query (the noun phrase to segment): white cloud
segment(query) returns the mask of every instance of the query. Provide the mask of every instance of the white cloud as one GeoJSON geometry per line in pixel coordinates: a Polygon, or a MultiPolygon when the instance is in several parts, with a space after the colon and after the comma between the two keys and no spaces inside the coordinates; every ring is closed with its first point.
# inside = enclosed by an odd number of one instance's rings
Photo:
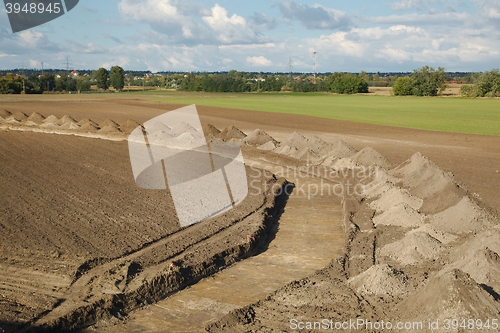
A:
{"type": "Polygon", "coordinates": [[[285,18],[291,20],[296,19],[304,26],[308,29],[345,29],[353,24],[346,13],[335,9],[326,7],[316,4],[311,7],[303,4],[298,4],[292,0],[283,1],[278,3],[279,8],[285,18]]]}
{"type": "Polygon", "coordinates": [[[272,61],[268,59],[263,56],[254,56],[250,57],[247,57],[246,60],[250,65],[258,67],[267,67],[272,66],[272,61]]]}
{"type": "Polygon", "coordinates": [[[234,14],[228,17],[228,11],[217,3],[211,10],[210,15],[204,16],[201,18],[213,32],[218,41],[224,44],[251,42],[260,40],[264,41],[265,39],[252,30],[245,19],[241,16],[234,14]]]}

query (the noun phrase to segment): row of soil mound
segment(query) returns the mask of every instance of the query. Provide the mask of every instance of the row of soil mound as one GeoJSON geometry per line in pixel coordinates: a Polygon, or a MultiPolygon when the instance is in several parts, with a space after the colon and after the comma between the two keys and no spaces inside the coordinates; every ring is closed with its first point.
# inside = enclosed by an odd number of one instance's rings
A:
{"type": "Polygon", "coordinates": [[[137,122],[132,120],[128,120],[121,125],[112,120],[107,119],[99,123],[87,118],[76,121],[73,117],[66,115],[60,118],[53,115],[46,117],[38,112],[34,112],[29,116],[22,112],[18,111],[12,112],[5,110],[0,110],[0,126],[15,129],[19,129],[32,130],[36,129],[42,131],[68,133],[68,132],[111,135],[126,135],[132,132],[137,127],[141,125],[137,122]]]}
{"type": "Polygon", "coordinates": [[[384,320],[438,321],[475,318],[485,322],[497,317],[500,312],[500,226],[499,219],[449,173],[444,171],[422,154],[417,153],[395,168],[383,155],[368,147],[356,153],[340,142],[324,145],[316,138],[308,139],[295,132],[291,138],[274,148],[266,146],[266,150],[299,158],[305,154],[316,155],[316,164],[331,170],[340,168],[353,169],[363,166],[375,166],[375,172],[369,177],[346,173],[346,177],[336,180],[343,183],[361,184],[365,191],[344,196],[344,221],[347,238],[345,255],[312,276],[294,282],[278,290],[267,298],[244,308],[235,310],[217,322],[207,327],[208,332],[229,332],[287,330],[290,317],[305,322],[318,322],[325,317],[341,323],[353,318],[372,318],[372,322],[384,320]],[[284,300],[301,300],[291,308],[284,300]],[[332,147],[344,147],[333,153],[332,147]],[[333,289],[337,293],[328,297],[333,289]],[[313,295],[322,295],[319,300],[313,295]]]}

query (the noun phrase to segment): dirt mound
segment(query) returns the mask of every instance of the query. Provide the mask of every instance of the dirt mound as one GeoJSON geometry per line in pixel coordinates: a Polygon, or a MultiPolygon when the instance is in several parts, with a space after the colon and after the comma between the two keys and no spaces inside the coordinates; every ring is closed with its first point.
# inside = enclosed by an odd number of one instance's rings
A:
{"type": "Polygon", "coordinates": [[[434,238],[440,241],[441,243],[446,244],[456,241],[459,237],[455,235],[443,232],[443,231],[438,230],[428,223],[427,223],[416,229],[409,231],[409,233],[423,232],[427,233],[434,238]]]}
{"type": "Polygon", "coordinates": [[[75,119],[70,116],[66,115],[62,116],[57,122],[58,125],[62,126],[66,124],[76,124],[78,123],[75,119]]]}
{"type": "Polygon", "coordinates": [[[208,124],[205,129],[204,131],[205,135],[210,136],[210,135],[214,137],[218,137],[220,135],[221,131],[214,126],[210,124],[208,124]]]}
{"type": "Polygon", "coordinates": [[[1,110],[0,111],[0,116],[4,118],[4,119],[12,115],[12,113],[7,110],[3,109],[1,110]]]}
{"type": "Polygon", "coordinates": [[[398,270],[387,264],[379,264],[371,267],[367,270],[358,275],[351,278],[347,281],[348,285],[357,292],[365,295],[386,296],[384,295],[397,296],[403,294],[407,291],[408,285],[408,277],[403,272],[398,270]]]}
{"type": "Polygon", "coordinates": [[[327,155],[341,158],[351,156],[357,152],[357,150],[352,147],[341,139],[338,138],[331,142],[331,148],[327,155]]]}
{"type": "Polygon", "coordinates": [[[4,120],[5,123],[16,124],[20,124],[21,122],[22,121],[13,115],[12,115],[8,117],[4,120]]]}
{"type": "Polygon", "coordinates": [[[35,112],[33,112],[27,119],[27,120],[37,124],[42,124],[44,122],[45,118],[44,116],[39,113],[35,112]]]}
{"type": "Polygon", "coordinates": [[[275,144],[278,142],[266,132],[259,129],[257,129],[254,131],[245,138],[245,142],[250,145],[255,146],[260,146],[269,142],[273,142],[275,144]]]}
{"type": "Polygon", "coordinates": [[[411,207],[415,210],[418,210],[422,206],[423,200],[414,196],[413,196],[406,191],[397,187],[393,187],[383,193],[380,198],[372,202],[371,202],[369,206],[377,211],[385,211],[396,205],[401,204],[405,204],[411,207]]]}
{"type": "Polygon", "coordinates": [[[288,139],[283,142],[283,145],[286,146],[294,147],[298,149],[305,147],[308,141],[306,137],[305,137],[301,134],[297,132],[294,132],[288,139]]]}
{"type": "Polygon", "coordinates": [[[21,121],[25,121],[28,117],[24,112],[19,111],[15,111],[11,113],[12,116],[21,121]]]}
{"type": "Polygon", "coordinates": [[[369,166],[374,165],[378,166],[385,169],[391,169],[392,165],[387,158],[382,155],[374,149],[370,147],[366,147],[355,154],[351,158],[352,160],[361,165],[369,166]]]}
{"type": "Polygon", "coordinates": [[[57,124],[59,120],[59,118],[53,115],[50,115],[50,116],[46,118],[43,122],[46,123],[50,123],[57,124]]]}
{"type": "Polygon", "coordinates": [[[111,123],[110,125],[106,125],[99,130],[100,131],[98,132],[111,134],[116,133],[121,133],[121,132],[118,125],[114,126],[111,123]]]}
{"type": "Polygon", "coordinates": [[[451,175],[445,172],[426,157],[417,152],[408,160],[404,162],[399,166],[392,170],[391,174],[401,179],[404,185],[412,189],[412,192],[416,195],[422,198],[426,198],[438,192],[450,183],[453,183],[453,179],[451,175]]]}
{"type": "Polygon", "coordinates": [[[80,130],[88,132],[96,132],[100,129],[97,125],[96,123],[92,122],[88,122],[80,125],[80,130]]]}
{"type": "Polygon", "coordinates": [[[452,263],[443,269],[443,273],[455,269],[459,269],[469,274],[477,283],[486,285],[494,289],[496,293],[500,293],[500,281],[498,277],[500,276],[500,257],[498,254],[487,247],[484,247],[467,253],[463,258],[452,263]]]}
{"type": "Polygon", "coordinates": [[[437,257],[438,253],[445,249],[441,242],[425,232],[415,232],[406,235],[403,239],[387,245],[378,250],[380,255],[389,257],[399,262],[404,265],[416,264],[421,263],[426,260],[432,259],[437,257]]]}
{"type": "Polygon", "coordinates": [[[119,127],[120,131],[124,133],[129,134],[138,127],[142,125],[141,124],[133,120],[129,119],[119,127]]]}
{"type": "Polygon", "coordinates": [[[397,317],[401,318],[402,313],[405,319],[418,320],[439,319],[441,325],[443,319],[460,318],[474,318],[487,319],[496,318],[500,310],[500,304],[484,289],[479,285],[468,275],[460,270],[455,269],[443,274],[438,274],[430,278],[428,282],[410,297],[397,305],[394,310],[397,317]]]}
{"type": "Polygon", "coordinates": [[[477,204],[471,201],[469,197],[465,196],[459,203],[431,217],[431,224],[436,228],[443,231],[452,233],[461,234],[479,230],[480,229],[488,224],[486,219],[482,217],[481,210],[477,204]]]}
{"type": "Polygon", "coordinates": [[[82,119],[77,123],[81,126],[82,126],[89,123],[97,127],[99,126],[98,123],[97,123],[92,120],[88,118],[84,118],[82,119]]]}
{"type": "Polygon", "coordinates": [[[75,130],[80,129],[81,126],[78,123],[70,121],[68,121],[64,123],[59,127],[60,129],[75,130]]]}
{"type": "Polygon", "coordinates": [[[243,132],[234,126],[230,126],[226,128],[220,133],[220,138],[224,141],[229,141],[233,139],[243,139],[247,137],[247,135],[243,132]]]}
{"type": "Polygon", "coordinates": [[[52,122],[45,122],[39,126],[40,128],[49,129],[59,128],[61,126],[56,123],[52,122]]]}
{"type": "Polygon", "coordinates": [[[258,147],[257,148],[261,150],[268,150],[268,151],[276,149],[277,147],[276,143],[270,141],[258,147]]]}
{"type": "Polygon", "coordinates": [[[424,221],[424,217],[420,214],[412,207],[405,203],[400,203],[385,211],[381,214],[374,217],[373,222],[375,226],[382,225],[388,225],[404,227],[418,227],[422,225],[424,221]]]}
{"type": "Polygon", "coordinates": [[[103,127],[109,126],[117,128],[119,128],[119,124],[114,121],[110,119],[106,119],[100,123],[99,126],[101,128],[105,128],[103,127]]]}

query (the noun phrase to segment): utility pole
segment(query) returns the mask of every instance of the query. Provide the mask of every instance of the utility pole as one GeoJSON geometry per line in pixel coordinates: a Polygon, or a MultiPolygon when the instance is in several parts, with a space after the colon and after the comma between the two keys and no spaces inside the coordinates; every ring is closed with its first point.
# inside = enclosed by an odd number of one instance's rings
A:
{"type": "Polygon", "coordinates": [[[42,68],[42,76],[44,76],[44,65],[43,67],[44,63],[43,61],[41,62],[42,68]]]}
{"type": "Polygon", "coordinates": [[[292,73],[293,65],[291,57],[290,56],[289,63],[289,78],[291,81],[292,73]]]}

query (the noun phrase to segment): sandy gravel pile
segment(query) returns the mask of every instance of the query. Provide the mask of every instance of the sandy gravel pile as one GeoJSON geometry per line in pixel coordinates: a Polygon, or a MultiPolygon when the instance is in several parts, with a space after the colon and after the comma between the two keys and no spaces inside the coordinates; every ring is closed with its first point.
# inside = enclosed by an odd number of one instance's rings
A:
{"type": "Polygon", "coordinates": [[[141,124],[133,120],[129,119],[127,121],[119,126],[120,131],[126,134],[129,134],[139,126],[141,126],[141,124]]]}
{"type": "Polygon", "coordinates": [[[431,224],[438,229],[446,232],[458,234],[467,233],[481,229],[490,226],[489,223],[478,205],[472,201],[469,197],[465,196],[460,202],[453,206],[431,217],[431,224]]]}
{"type": "Polygon", "coordinates": [[[42,121],[45,123],[50,123],[57,124],[59,120],[59,118],[53,115],[51,115],[44,119],[46,120],[42,121]]]}
{"type": "Polygon", "coordinates": [[[387,264],[379,264],[371,267],[358,275],[351,278],[346,283],[357,292],[361,294],[368,295],[382,296],[386,295],[395,296],[405,293],[408,289],[408,277],[401,271],[387,264]]]}
{"type": "Polygon", "coordinates": [[[375,165],[385,169],[391,169],[392,165],[387,158],[374,149],[370,147],[366,147],[361,150],[349,158],[358,164],[368,166],[375,165]]]}
{"type": "Polygon", "coordinates": [[[217,137],[220,135],[221,131],[214,126],[215,125],[209,124],[204,128],[204,133],[209,137],[217,137]]]}
{"type": "Polygon", "coordinates": [[[37,112],[33,112],[27,119],[27,121],[29,121],[39,125],[40,124],[41,124],[44,122],[45,118],[44,116],[37,112]]]}
{"type": "Polygon", "coordinates": [[[416,227],[423,225],[424,221],[424,216],[418,213],[414,208],[407,204],[403,202],[391,207],[373,218],[373,222],[375,226],[383,225],[387,225],[403,227],[407,228],[416,227]]]}
{"type": "Polygon", "coordinates": [[[77,123],[80,125],[80,130],[82,131],[89,132],[91,133],[96,132],[100,129],[99,124],[95,122],[88,118],[85,118],[81,120],[77,123]]]}
{"type": "Polygon", "coordinates": [[[10,111],[4,109],[0,109],[0,117],[2,117],[4,119],[12,115],[10,111]]]}
{"type": "MultiPolygon", "coordinates": [[[[275,153],[289,156],[299,160],[308,161],[315,164],[330,158],[329,162],[322,165],[331,166],[337,162],[337,159],[349,156],[357,152],[356,150],[343,141],[337,138],[332,142],[327,142],[316,136],[308,138],[297,132],[294,132],[289,138],[280,144],[273,150],[275,153]]],[[[270,148],[270,144],[268,146],[262,148],[270,148]]]]}
{"type": "Polygon", "coordinates": [[[386,245],[379,250],[379,254],[390,258],[404,265],[418,264],[437,257],[438,254],[445,249],[444,245],[438,240],[425,232],[414,232],[408,234],[401,239],[393,243],[386,245]]]}
{"type": "Polygon", "coordinates": [[[236,127],[234,126],[229,126],[222,130],[219,136],[220,139],[225,142],[227,141],[236,140],[242,140],[246,138],[247,136],[246,134],[236,127]]]}
{"type": "Polygon", "coordinates": [[[264,131],[260,130],[261,129],[257,129],[251,133],[245,138],[245,142],[249,145],[256,146],[261,146],[269,142],[270,142],[276,146],[277,142],[274,138],[264,131]]]}
{"type": "Polygon", "coordinates": [[[414,210],[418,210],[422,206],[423,200],[410,194],[408,191],[394,186],[389,189],[381,194],[380,198],[371,202],[369,206],[377,211],[382,212],[386,211],[393,207],[397,205],[404,204],[410,207],[414,210]]]}

